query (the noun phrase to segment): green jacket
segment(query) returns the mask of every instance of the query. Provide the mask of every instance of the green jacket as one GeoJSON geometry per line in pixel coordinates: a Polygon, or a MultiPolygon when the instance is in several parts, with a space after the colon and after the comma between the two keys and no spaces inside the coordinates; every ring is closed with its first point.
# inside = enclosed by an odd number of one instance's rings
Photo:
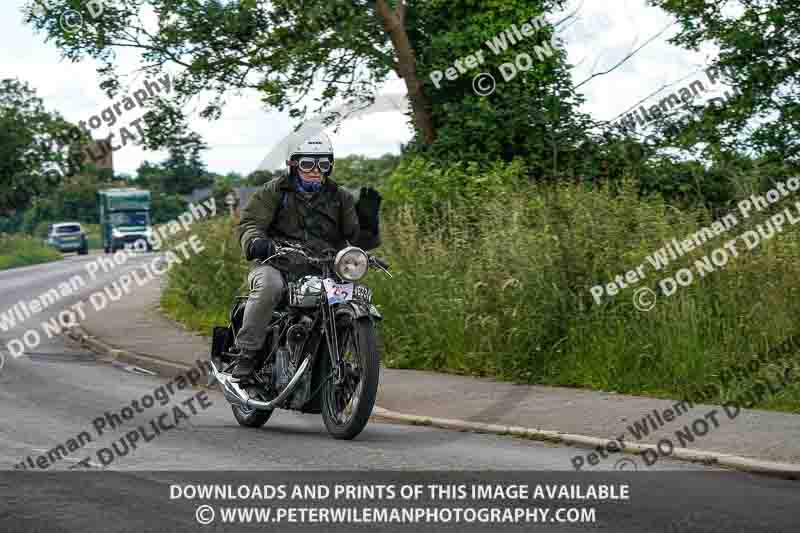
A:
{"type": "MultiPolygon", "coordinates": [[[[307,201],[295,189],[294,182],[287,176],[282,176],[267,183],[251,197],[242,211],[237,230],[241,248],[247,258],[250,243],[257,238],[277,239],[301,242],[318,253],[326,248],[341,249],[349,243],[369,249],[378,244],[362,237],[359,243],[360,226],[354,199],[352,195],[329,179],[324,184],[321,190],[307,201]],[[281,205],[285,197],[285,205],[281,205]]],[[[274,265],[282,270],[292,269],[293,265],[287,261],[277,261],[274,265]]]]}

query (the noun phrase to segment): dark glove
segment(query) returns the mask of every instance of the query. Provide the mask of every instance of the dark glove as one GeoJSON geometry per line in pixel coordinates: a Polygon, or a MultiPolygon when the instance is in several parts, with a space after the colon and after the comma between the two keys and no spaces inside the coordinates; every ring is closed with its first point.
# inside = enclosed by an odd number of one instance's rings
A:
{"type": "Polygon", "coordinates": [[[265,259],[275,254],[275,248],[273,243],[271,240],[260,238],[256,238],[249,244],[247,258],[248,260],[259,259],[265,259]]]}
{"type": "Polygon", "coordinates": [[[378,191],[371,187],[362,187],[360,191],[358,202],[356,204],[356,210],[358,215],[360,227],[371,231],[376,234],[379,232],[379,211],[382,198],[378,191]]]}

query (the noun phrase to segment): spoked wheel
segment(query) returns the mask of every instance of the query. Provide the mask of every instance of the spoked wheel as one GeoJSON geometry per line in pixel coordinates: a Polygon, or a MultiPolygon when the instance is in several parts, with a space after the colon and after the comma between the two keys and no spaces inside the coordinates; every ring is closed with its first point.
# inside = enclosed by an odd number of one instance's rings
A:
{"type": "Polygon", "coordinates": [[[269,419],[273,411],[251,409],[247,409],[237,405],[232,405],[232,409],[234,416],[239,424],[246,427],[258,428],[264,425],[269,419]]]}
{"type": "MultiPolygon", "coordinates": [[[[337,372],[324,383],[322,391],[322,413],[324,422],[328,431],[334,438],[350,440],[357,436],[365,427],[374,407],[379,379],[379,354],[377,348],[374,326],[370,319],[353,320],[350,325],[337,332],[341,344],[340,353],[343,364],[340,381],[336,379],[337,372]]],[[[324,367],[327,375],[331,373],[329,355],[325,353],[326,363],[324,367]]]]}

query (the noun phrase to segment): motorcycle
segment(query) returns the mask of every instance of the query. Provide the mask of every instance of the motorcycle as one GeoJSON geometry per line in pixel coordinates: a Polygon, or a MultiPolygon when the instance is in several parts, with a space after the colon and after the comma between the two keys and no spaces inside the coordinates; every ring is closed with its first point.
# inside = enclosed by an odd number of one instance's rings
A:
{"type": "Polygon", "coordinates": [[[235,347],[237,334],[241,328],[247,296],[237,296],[230,312],[229,325],[214,327],[210,361],[212,370],[209,386],[218,381],[239,425],[247,427],[262,427],[277,408],[321,415],[328,431],[336,439],[353,439],[364,429],[373,409],[378,388],[380,359],[376,336],[376,324],[384,319],[372,301],[372,289],[358,282],[372,266],[392,277],[387,263],[355,246],[315,255],[303,246],[289,243],[279,243],[276,253],[261,263],[267,263],[279,257],[288,257],[309,265],[322,275],[309,274],[287,282],[286,296],[273,313],[271,322],[265,325],[268,333],[253,376],[246,383],[232,380],[231,372],[239,357],[235,347]]]}

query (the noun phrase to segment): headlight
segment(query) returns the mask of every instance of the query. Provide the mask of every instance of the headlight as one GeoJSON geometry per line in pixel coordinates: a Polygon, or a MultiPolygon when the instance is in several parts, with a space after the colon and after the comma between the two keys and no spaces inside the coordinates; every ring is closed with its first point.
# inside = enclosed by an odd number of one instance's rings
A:
{"type": "Polygon", "coordinates": [[[368,269],[368,258],[366,253],[360,248],[351,246],[343,249],[337,255],[334,262],[334,270],[339,277],[347,281],[356,281],[362,278],[366,273],[368,269]]]}

